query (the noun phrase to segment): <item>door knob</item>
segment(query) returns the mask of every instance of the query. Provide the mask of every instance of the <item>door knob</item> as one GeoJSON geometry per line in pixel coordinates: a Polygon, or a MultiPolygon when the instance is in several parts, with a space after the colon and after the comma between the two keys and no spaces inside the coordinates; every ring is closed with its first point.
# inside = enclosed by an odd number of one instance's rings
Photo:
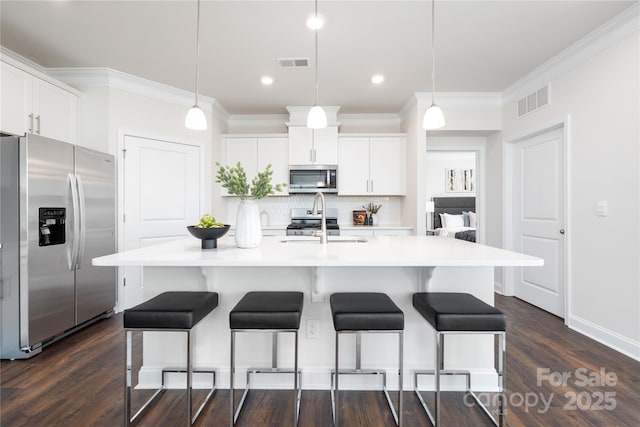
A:
{"type": "Polygon", "coordinates": [[[560,234],[563,235],[565,234],[565,230],[564,229],[560,229],[560,234]]]}

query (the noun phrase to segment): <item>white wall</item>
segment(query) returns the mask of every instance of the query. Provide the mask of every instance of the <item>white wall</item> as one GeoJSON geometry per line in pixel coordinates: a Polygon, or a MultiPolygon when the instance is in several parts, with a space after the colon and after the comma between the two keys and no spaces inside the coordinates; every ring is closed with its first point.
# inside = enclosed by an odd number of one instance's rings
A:
{"type": "Polygon", "coordinates": [[[426,191],[428,200],[433,197],[464,196],[475,197],[475,191],[471,192],[446,192],[446,170],[451,169],[473,169],[476,173],[476,152],[438,151],[427,151],[426,160],[426,191]]]}
{"type": "MultiPolygon", "coordinates": [[[[484,194],[485,220],[485,244],[496,247],[503,248],[503,182],[502,169],[503,156],[501,132],[495,132],[488,136],[486,140],[485,165],[485,190],[484,194]]],[[[495,279],[496,289],[499,293],[503,291],[503,268],[497,267],[495,270],[495,279]]]]}
{"type": "Polygon", "coordinates": [[[516,118],[516,101],[505,104],[503,119],[503,141],[510,141],[569,119],[569,214],[567,228],[570,256],[567,264],[570,271],[570,304],[568,318],[569,325],[640,358],[640,212],[639,208],[640,188],[639,160],[640,156],[639,107],[640,89],[639,32],[634,33],[559,75],[551,81],[551,105],[520,119],[516,118]],[[608,201],[610,214],[606,217],[596,216],[596,202],[601,200],[608,201]]]}
{"type": "Polygon", "coordinates": [[[421,165],[419,159],[425,154],[425,132],[419,128],[417,107],[414,99],[412,105],[407,109],[407,115],[402,125],[402,131],[406,133],[406,151],[407,155],[406,180],[406,194],[403,215],[402,224],[406,226],[411,226],[414,230],[415,234],[423,236],[426,232],[426,225],[424,220],[426,212],[425,207],[426,196],[420,194],[420,169],[421,165]]]}

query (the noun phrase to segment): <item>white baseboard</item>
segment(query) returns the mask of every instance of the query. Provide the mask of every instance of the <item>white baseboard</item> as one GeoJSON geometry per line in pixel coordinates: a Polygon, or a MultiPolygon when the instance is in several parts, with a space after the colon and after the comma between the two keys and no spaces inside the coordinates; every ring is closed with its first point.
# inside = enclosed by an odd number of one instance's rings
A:
{"type": "Polygon", "coordinates": [[[501,295],[505,295],[504,292],[504,285],[500,282],[495,281],[494,284],[494,291],[499,294],[501,295]]]}
{"type": "Polygon", "coordinates": [[[635,360],[640,361],[640,342],[636,341],[589,321],[574,315],[570,315],[567,324],[570,328],[599,342],[635,360]]]}
{"type": "MultiPolygon", "coordinates": [[[[382,379],[380,375],[340,375],[340,390],[380,390],[382,386],[382,379]]],[[[330,369],[303,369],[301,385],[304,390],[330,390],[331,386],[330,369]]],[[[291,389],[293,385],[292,375],[278,374],[260,374],[252,376],[252,388],[259,389],[291,389]]],[[[471,384],[473,390],[482,391],[497,391],[497,375],[495,370],[487,369],[471,370],[471,384]]],[[[161,387],[161,368],[141,367],[137,389],[156,389],[161,387]]],[[[442,376],[441,390],[450,391],[464,391],[466,386],[463,376],[456,377],[442,376]]],[[[166,377],[166,387],[172,389],[186,388],[184,374],[168,373],[166,377]]],[[[193,389],[206,389],[211,387],[211,376],[207,374],[193,374],[193,389]]],[[[216,369],[216,388],[229,389],[229,368],[216,369]]],[[[397,371],[387,369],[387,387],[389,391],[398,390],[398,380],[397,371]]],[[[407,369],[404,373],[403,390],[414,391],[414,383],[413,370],[407,369]]],[[[419,390],[434,390],[433,376],[419,376],[419,390]]],[[[246,369],[236,369],[235,388],[245,388],[246,369]]]]}

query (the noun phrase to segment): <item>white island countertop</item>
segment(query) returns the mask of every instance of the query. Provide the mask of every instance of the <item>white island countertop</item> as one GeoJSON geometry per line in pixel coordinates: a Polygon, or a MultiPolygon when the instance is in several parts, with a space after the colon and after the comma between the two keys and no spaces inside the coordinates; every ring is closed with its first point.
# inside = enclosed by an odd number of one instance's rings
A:
{"type": "MultiPolygon", "coordinates": [[[[231,267],[244,266],[267,267],[338,267],[342,266],[355,267],[363,266],[400,267],[418,267],[459,266],[478,267],[501,266],[542,266],[544,261],[540,258],[451,238],[432,236],[392,236],[366,237],[366,242],[331,241],[326,245],[321,245],[318,239],[309,241],[309,237],[299,238],[308,241],[283,242],[283,240],[299,240],[294,237],[265,236],[257,249],[241,249],[236,247],[233,237],[226,236],[218,240],[217,249],[202,250],[198,239],[190,237],[157,245],[92,259],[94,266],[138,266],[231,267]]],[[[333,239],[347,240],[357,238],[348,236],[339,236],[333,239]]]]}

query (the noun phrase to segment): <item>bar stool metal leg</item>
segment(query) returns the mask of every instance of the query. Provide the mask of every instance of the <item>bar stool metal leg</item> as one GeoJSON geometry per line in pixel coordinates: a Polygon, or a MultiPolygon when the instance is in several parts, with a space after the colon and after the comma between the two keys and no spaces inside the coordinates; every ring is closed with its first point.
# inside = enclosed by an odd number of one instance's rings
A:
{"type": "Polygon", "coordinates": [[[418,370],[414,371],[414,378],[415,392],[422,406],[430,421],[434,427],[439,427],[441,415],[440,405],[441,397],[441,382],[440,377],[443,375],[464,375],[466,378],[466,391],[495,426],[502,427],[505,425],[505,415],[504,407],[505,393],[504,388],[505,374],[504,370],[506,357],[506,334],[503,332],[455,331],[457,332],[436,331],[435,338],[435,354],[436,358],[435,369],[423,371],[418,370]],[[445,335],[454,333],[467,334],[489,334],[498,337],[498,358],[497,362],[498,384],[498,418],[493,416],[471,388],[470,380],[471,375],[470,371],[464,370],[456,370],[444,369],[444,339],[445,335]],[[433,415],[423,398],[418,387],[418,375],[433,375],[435,386],[435,405],[433,415]]]}
{"type": "Polygon", "coordinates": [[[187,385],[187,425],[192,425],[190,424],[196,420],[192,420],[192,356],[192,346],[191,333],[190,329],[187,333],[187,371],[186,375],[187,385]]]}
{"type": "Polygon", "coordinates": [[[335,356],[335,367],[331,374],[331,398],[333,422],[334,426],[338,427],[339,395],[339,374],[355,374],[382,375],[383,391],[395,422],[398,427],[402,427],[403,395],[403,331],[389,330],[375,330],[373,331],[336,331],[335,356]],[[386,371],[382,370],[368,369],[362,369],[361,364],[361,342],[360,338],[362,333],[394,333],[398,334],[399,344],[398,348],[399,360],[399,367],[398,412],[394,407],[387,389],[386,375],[386,371]],[[356,334],[356,358],[355,369],[345,369],[339,370],[339,337],[344,334],[356,334]]]}
{"type": "Polygon", "coordinates": [[[234,389],[235,367],[235,331],[232,330],[230,334],[231,338],[230,349],[230,407],[230,427],[234,425],[236,420],[236,416],[234,412],[234,389]]]}

